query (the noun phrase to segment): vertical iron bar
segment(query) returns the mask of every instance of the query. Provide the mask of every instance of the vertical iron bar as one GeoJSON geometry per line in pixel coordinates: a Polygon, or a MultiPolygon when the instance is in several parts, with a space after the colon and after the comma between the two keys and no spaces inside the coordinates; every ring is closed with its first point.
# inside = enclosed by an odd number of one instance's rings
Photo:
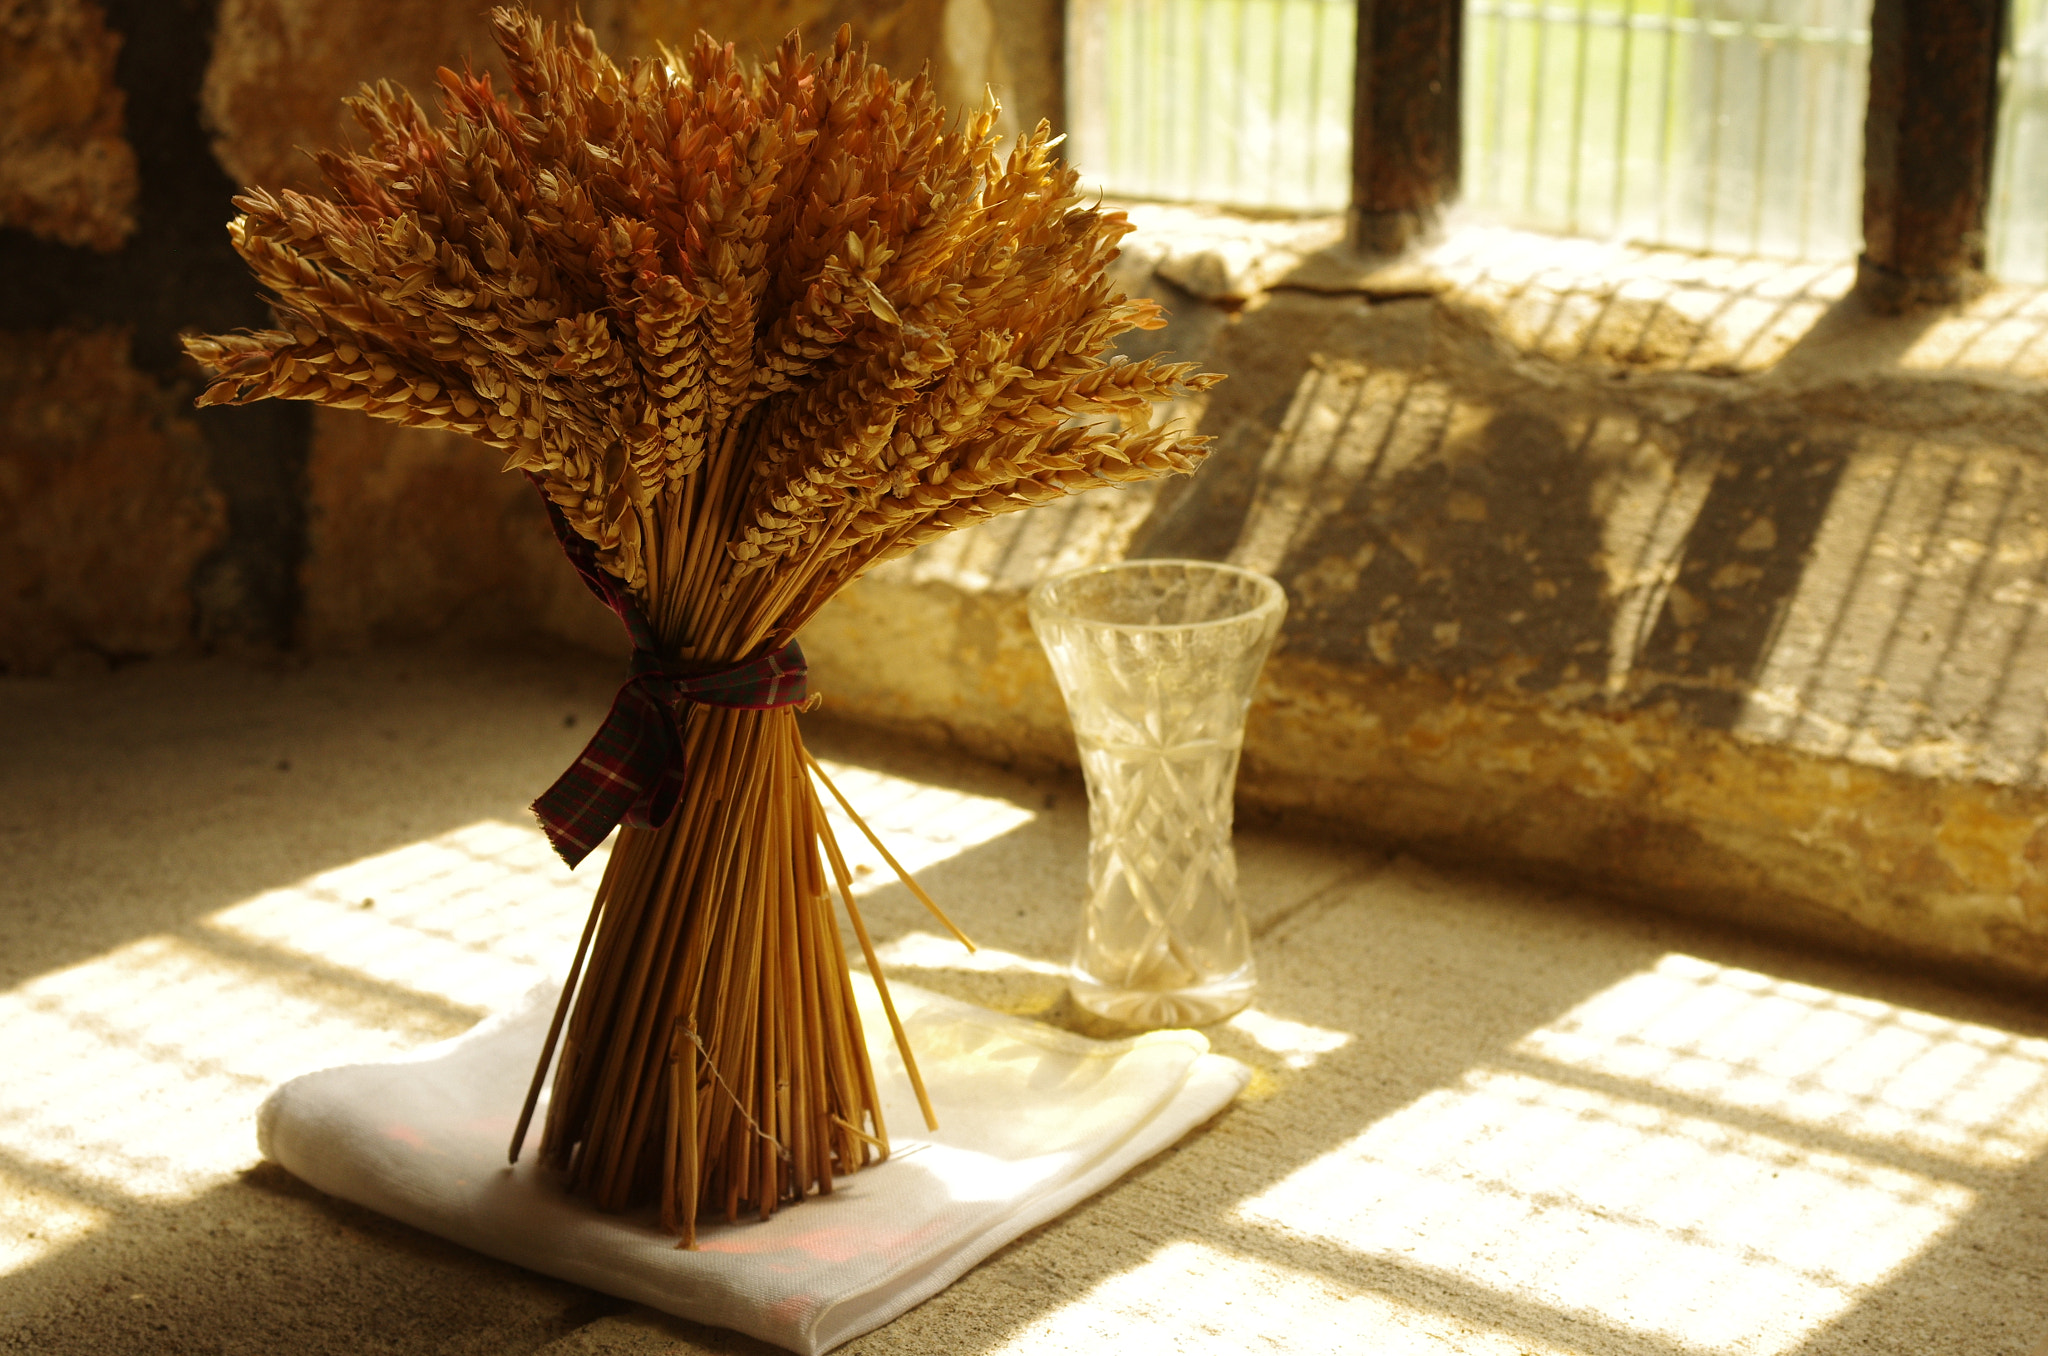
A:
{"type": "Polygon", "coordinates": [[[1669,241],[1670,176],[1672,148],[1672,106],[1674,98],[1674,69],[1676,62],[1677,24],[1677,6],[1680,0],[1665,0],[1665,42],[1658,131],[1657,186],[1657,219],[1656,236],[1659,241],[1669,241]]]}
{"type": "MultiPolygon", "coordinates": [[[[1755,138],[1752,179],[1753,185],[1749,229],[1751,255],[1761,253],[1766,176],[1765,171],[1770,145],[1771,80],[1778,54],[1778,43],[1773,40],[1767,50],[1763,47],[1764,39],[1759,35],[1752,38],[1759,48],[1758,75],[1759,85],[1757,115],[1757,133],[1755,138]]],[[[1767,12],[1774,7],[1767,2],[1767,12]]],[[[1750,30],[1754,35],[1757,30],[1753,25],[1750,30]]]]}
{"type": "Polygon", "coordinates": [[[1509,70],[1508,55],[1511,34],[1505,0],[1490,0],[1493,6],[1495,47],[1493,55],[1494,75],[1491,85],[1493,124],[1489,147],[1490,157],[1490,173],[1485,187],[1489,204],[1498,207],[1505,203],[1500,188],[1505,176],[1504,162],[1507,133],[1506,123],[1509,70]]]}
{"type": "Polygon", "coordinates": [[[1280,115],[1286,92],[1286,71],[1284,67],[1287,45],[1280,40],[1280,27],[1286,23],[1286,0],[1273,0],[1272,5],[1272,24],[1268,29],[1268,41],[1274,45],[1274,86],[1266,104],[1266,201],[1271,204],[1280,186],[1280,145],[1285,142],[1280,132],[1280,115]]]}
{"type": "Polygon", "coordinates": [[[1525,214],[1534,214],[1541,153],[1541,134],[1544,117],[1544,88],[1546,81],[1547,39],[1549,26],[1546,15],[1539,4],[1534,26],[1528,153],[1524,182],[1523,209],[1525,214]]]}
{"type": "Polygon", "coordinates": [[[1097,177],[1106,159],[1105,148],[1098,135],[1096,114],[1099,104],[1095,96],[1092,54],[1095,5],[1088,0],[1076,0],[1066,28],[1066,44],[1063,55],[1066,124],[1072,129],[1076,142],[1066,148],[1066,159],[1077,165],[1087,159],[1091,177],[1097,177]]]}
{"type": "Polygon", "coordinates": [[[1114,160],[1115,182],[1125,192],[1136,182],[1136,156],[1134,145],[1137,133],[1133,96],[1136,73],[1131,67],[1130,8],[1137,0],[1103,0],[1107,14],[1106,27],[1109,37],[1106,49],[1105,87],[1116,149],[1114,160]]]}
{"type": "MultiPolygon", "coordinates": [[[[1068,24],[1066,62],[1068,73],[1065,83],[1069,103],[1079,102],[1079,110],[1069,107],[1067,120],[1080,135],[1086,155],[1101,159],[1101,169],[1113,165],[1106,114],[1106,93],[1102,88],[1103,66],[1106,62],[1106,41],[1103,30],[1103,0],[1075,0],[1080,8],[1080,22],[1068,24]]],[[[1067,152],[1070,163],[1078,162],[1080,155],[1072,148],[1067,152]]],[[[1087,166],[1090,171],[1099,172],[1096,164],[1087,166]]]]}
{"type": "Polygon", "coordinates": [[[1213,122],[1209,115],[1209,61],[1212,0],[1196,0],[1194,93],[1195,103],[1192,116],[1196,123],[1189,181],[1193,195],[1198,201],[1211,198],[1207,158],[1203,149],[1212,144],[1213,122]]]}
{"type": "Polygon", "coordinates": [[[1303,141],[1309,150],[1304,170],[1305,206],[1317,202],[1320,183],[1318,169],[1322,162],[1318,134],[1322,124],[1322,84],[1323,54],[1325,50],[1325,20],[1329,7],[1327,0],[1310,0],[1313,15],[1309,50],[1308,115],[1303,141]]]}
{"type": "MultiPolygon", "coordinates": [[[[1827,190],[1825,213],[1840,228],[1845,219],[1849,219],[1849,197],[1860,188],[1861,158],[1839,119],[1830,119],[1828,127],[1829,147],[1822,152],[1823,162],[1828,168],[1824,182],[1827,190]]],[[[1847,92],[1854,87],[1859,58],[1851,41],[1857,30],[1845,26],[1837,31],[1839,44],[1833,70],[1833,79],[1838,102],[1846,102],[1847,92]]],[[[1850,13],[1844,6],[1848,0],[1833,0],[1836,16],[1846,22],[1850,13]]],[[[1860,223],[1848,225],[1845,233],[1850,242],[1860,242],[1860,223]]],[[[1868,28],[1862,30],[1866,52],[1868,47],[1868,28]]],[[[1867,54],[1862,63],[1867,76],[1867,54]]]]}
{"type": "Polygon", "coordinates": [[[1632,92],[1635,0],[1622,0],[1621,15],[1621,48],[1613,168],[1614,176],[1608,232],[1618,232],[1622,227],[1624,194],[1628,179],[1628,123],[1632,92]]]}
{"type": "Polygon", "coordinates": [[[1143,130],[1143,107],[1140,101],[1138,82],[1142,76],[1136,65],[1135,8],[1142,0],[1110,0],[1114,7],[1114,27],[1117,35],[1113,47],[1113,60],[1121,71],[1121,78],[1114,82],[1121,114],[1118,118],[1121,130],[1118,180],[1128,192],[1137,188],[1142,167],[1140,147],[1143,130]]]}
{"type": "Polygon", "coordinates": [[[1113,0],[1092,0],[1097,10],[1096,33],[1099,43],[1097,50],[1098,61],[1090,75],[1097,83],[1103,127],[1102,144],[1104,148],[1105,170],[1117,174],[1120,183],[1123,130],[1114,114],[1117,105],[1114,93],[1117,51],[1114,28],[1115,13],[1112,7],[1113,0]]]}
{"type": "Polygon", "coordinates": [[[1827,72],[1835,70],[1839,63],[1839,53],[1828,11],[1829,0],[1809,0],[1810,28],[1827,33],[1826,41],[1818,44],[1802,44],[1802,72],[1806,95],[1802,112],[1802,146],[1797,163],[1800,191],[1797,237],[1797,256],[1802,259],[1812,258],[1814,252],[1811,237],[1814,199],[1819,168],[1816,149],[1821,103],[1818,96],[1822,73],[1820,63],[1825,60],[1827,72]],[[1810,51],[1818,55],[1804,55],[1810,51]]]}
{"type": "Polygon", "coordinates": [[[1152,0],[1123,0],[1126,36],[1126,62],[1130,75],[1129,96],[1131,135],[1129,181],[1141,194],[1149,187],[1151,174],[1149,146],[1153,125],[1151,117],[1149,51],[1146,7],[1152,0]]]}
{"type": "Polygon", "coordinates": [[[1459,91],[1464,7],[1461,0],[1373,0],[1359,5],[1356,86],[1353,126],[1350,235],[1355,248],[1374,253],[1396,253],[1433,226],[1443,206],[1455,195],[1461,174],[1459,91]]]}
{"type": "Polygon", "coordinates": [[[1725,54],[1722,37],[1711,29],[1707,20],[1701,17],[1701,34],[1703,39],[1712,45],[1712,73],[1705,191],[1701,233],[1701,249],[1712,252],[1714,244],[1714,229],[1718,213],[1721,161],[1721,124],[1724,95],[1725,54]]]}
{"type": "Polygon", "coordinates": [[[1146,74],[1145,96],[1142,103],[1142,123],[1147,133],[1145,141],[1147,196],[1155,198],[1171,196],[1170,187],[1162,184],[1162,168],[1164,132],[1162,112],[1164,72],[1158,59],[1159,43],[1154,40],[1163,35],[1165,0],[1145,0],[1143,31],[1146,40],[1134,45],[1146,74]]]}
{"type": "Polygon", "coordinates": [[[1232,201],[1240,201],[1242,192],[1242,150],[1247,123],[1248,56],[1246,49],[1246,33],[1248,21],[1248,0],[1235,0],[1236,31],[1233,49],[1235,56],[1234,96],[1235,110],[1231,140],[1230,173],[1232,201]]]}
{"type": "Polygon", "coordinates": [[[1159,0],[1159,42],[1155,50],[1154,68],[1160,77],[1158,101],[1152,116],[1161,126],[1161,163],[1170,191],[1156,195],[1178,199],[1188,197],[1188,186],[1179,166],[1182,132],[1178,117],[1178,82],[1174,77],[1180,70],[1176,42],[1181,26],[1178,21],[1183,0],[1159,0]]]}
{"type": "Polygon", "coordinates": [[[1590,33],[1590,0],[1580,0],[1579,4],[1573,78],[1572,108],[1569,137],[1570,157],[1567,182],[1567,231],[1575,233],[1580,229],[1579,206],[1584,154],[1584,114],[1590,33]]]}

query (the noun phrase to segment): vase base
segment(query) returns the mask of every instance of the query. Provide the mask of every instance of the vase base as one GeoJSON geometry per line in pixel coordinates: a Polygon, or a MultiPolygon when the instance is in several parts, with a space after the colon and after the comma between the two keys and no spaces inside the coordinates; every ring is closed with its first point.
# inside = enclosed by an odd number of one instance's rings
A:
{"type": "Polygon", "coordinates": [[[1173,990],[1140,990],[1109,987],[1080,972],[1070,976],[1069,989],[1074,1000],[1082,1009],[1125,1027],[1142,1030],[1209,1025],[1235,1014],[1249,1003],[1256,984],[1251,966],[1198,986],[1173,990]]]}

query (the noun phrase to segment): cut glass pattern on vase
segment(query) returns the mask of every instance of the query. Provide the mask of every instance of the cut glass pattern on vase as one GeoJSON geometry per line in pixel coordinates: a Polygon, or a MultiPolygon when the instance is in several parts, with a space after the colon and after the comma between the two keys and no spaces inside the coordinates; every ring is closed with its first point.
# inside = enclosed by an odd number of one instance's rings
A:
{"type": "Polygon", "coordinates": [[[1148,560],[1076,572],[1040,584],[1029,598],[1033,625],[1052,663],[1073,722],[1090,800],[1090,883],[1070,986],[1080,1006],[1129,1027],[1197,1025],[1219,1020],[1247,1004],[1256,978],[1232,849],[1233,795],[1249,699],[1285,612],[1284,594],[1270,578],[1237,568],[1200,561],[1148,560]]]}

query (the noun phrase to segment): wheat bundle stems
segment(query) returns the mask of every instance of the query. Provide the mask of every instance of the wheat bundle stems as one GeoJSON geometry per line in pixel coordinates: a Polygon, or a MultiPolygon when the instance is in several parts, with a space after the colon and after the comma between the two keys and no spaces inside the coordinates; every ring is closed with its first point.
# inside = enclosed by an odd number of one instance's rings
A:
{"type": "Polygon", "coordinates": [[[1118,333],[1161,323],[1155,306],[1117,294],[1104,272],[1128,223],[1083,199],[1044,127],[1001,150],[991,109],[950,121],[925,77],[894,81],[842,34],[829,52],[804,53],[793,35],[756,69],[711,39],[619,66],[580,23],[556,27],[506,8],[492,22],[513,81],[508,98],[475,72],[441,71],[439,124],[396,86],[369,87],[351,104],[370,144],[319,156],[324,194],[248,192],[231,239],[275,301],[276,329],[188,339],[188,351],[215,375],[203,402],[299,398],[465,435],[499,450],[543,492],[569,556],[636,637],[635,670],[613,713],[633,733],[669,721],[658,777],[626,780],[639,798],[599,819],[542,819],[572,865],[623,815],[519,1122],[515,1157],[553,1067],[538,1156],[571,1187],[611,1210],[650,1204],[687,1246],[701,1216],[763,1216],[887,1155],[890,1143],[831,898],[837,890],[928,1125],[934,1113],[817,788],[820,784],[948,930],[965,940],[804,749],[785,676],[795,636],[831,597],[866,571],[941,534],[1077,491],[1192,470],[1204,441],[1149,424],[1154,404],[1202,391],[1216,379],[1185,364],[1104,358],[1118,333]],[[702,695],[719,682],[761,683],[760,701],[702,695]]]}

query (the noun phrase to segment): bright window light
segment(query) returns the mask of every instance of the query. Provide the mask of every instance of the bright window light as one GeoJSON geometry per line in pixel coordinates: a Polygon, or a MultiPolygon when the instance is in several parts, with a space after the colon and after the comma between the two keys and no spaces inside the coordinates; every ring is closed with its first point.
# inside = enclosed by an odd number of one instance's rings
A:
{"type": "Polygon", "coordinates": [[[0,1277],[24,1268],[50,1252],[92,1232],[108,1217],[108,1211],[63,1191],[51,1189],[25,1175],[0,1169],[0,1277]]]}
{"type": "Polygon", "coordinates": [[[1987,229],[1990,271],[2001,280],[2025,283],[2048,283],[2048,197],[2039,168],[2048,152],[2048,5],[2041,0],[2013,0],[2007,13],[2009,44],[2003,63],[1987,229]]]}
{"type": "Polygon", "coordinates": [[[1870,57],[1869,0],[1746,0],[1740,4],[1675,0],[1466,0],[1463,77],[1463,199],[1477,211],[1530,228],[1643,241],[1724,253],[1810,259],[1852,257],[1859,244],[1862,134],[1870,57]]]}
{"type": "Polygon", "coordinates": [[[1353,1038],[1350,1034],[1271,1016],[1255,1008],[1242,1011],[1227,1024],[1242,1033],[1267,1052],[1279,1056],[1286,1069],[1301,1070],[1311,1066],[1322,1057],[1348,1045],[1353,1038]]]}
{"type": "Polygon", "coordinates": [[[534,829],[488,820],[332,870],[217,913],[205,925],[233,939],[263,945],[407,991],[439,998],[481,1014],[508,1004],[542,979],[565,971],[590,908],[592,893],[609,851],[601,847],[572,875],[534,829]]]}
{"type": "Polygon", "coordinates": [[[1440,1274],[1559,1313],[1715,1350],[1785,1353],[1927,1247],[1973,1205],[1981,1166],[2013,1167],[2043,1147],[2048,1044],[1879,1002],[1673,954],[1525,1038],[1511,1053],[1519,1067],[1480,1067],[1398,1111],[1239,1207],[1238,1217],[1440,1274]]]}
{"type": "Polygon", "coordinates": [[[1353,1352],[1367,1349],[1378,1356],[1567,1356],[1563,1349],[1406,1305],[1391,1296],[1357,1290],[1268,1260],[1242,1257],[1197,1242],[1170,1243],[1141,1265],[1108,1278],[995,1350],[1002,1356],[1048,1356],[1077,1351],[1170,1352],[1177,1356],[1245,1356],[1247,1332],[1262,1339],[1252,1350],[1278,1352],[1353,1352]]]}
{"type": "MultiPolygon", "coordinates": [[[[533,826],[483,821],[336,868],[230,906],[173,933],[152,935],[0,993],[0,1029],[9,1033],[8,1074],[0,1102],[0,1275],[20,1268],[102,1223],[112,1202],[172,1202],[190,1198],[230,1178],[255,1159],[255,1109],[279,1082],[320,1067],[389,1058],[459,1032],[568,966],[606,856],[603,848],[572,875],[533,826]]],[[[908,868],[929,867],[1031,819],[1013,805],[834,763],[830,773],[908,868]]],[[[864,839],[843,819],[836,827],[866,889],[895,879],[864,839]]]]}
{"type": "Polygon", "coordinates": [[[1303,211],[1339,211],[1348,199],[1356,6],[1348,0],[1070,0],[1067,16],[1070,150],[1088,188],[1116,195],[1303,211]]]}
{"type": "Polygon", "coordinates": [[[1674,953],[1647,972],[1619,983],[1521,1042],[1518,1051],[1723,1107],[1826,1130],[1849,1141],[1879,1141],[1964,1164],[1999,1168],[2019,1166],[2048,1147],[2048,1042],[1674,953]]]}

